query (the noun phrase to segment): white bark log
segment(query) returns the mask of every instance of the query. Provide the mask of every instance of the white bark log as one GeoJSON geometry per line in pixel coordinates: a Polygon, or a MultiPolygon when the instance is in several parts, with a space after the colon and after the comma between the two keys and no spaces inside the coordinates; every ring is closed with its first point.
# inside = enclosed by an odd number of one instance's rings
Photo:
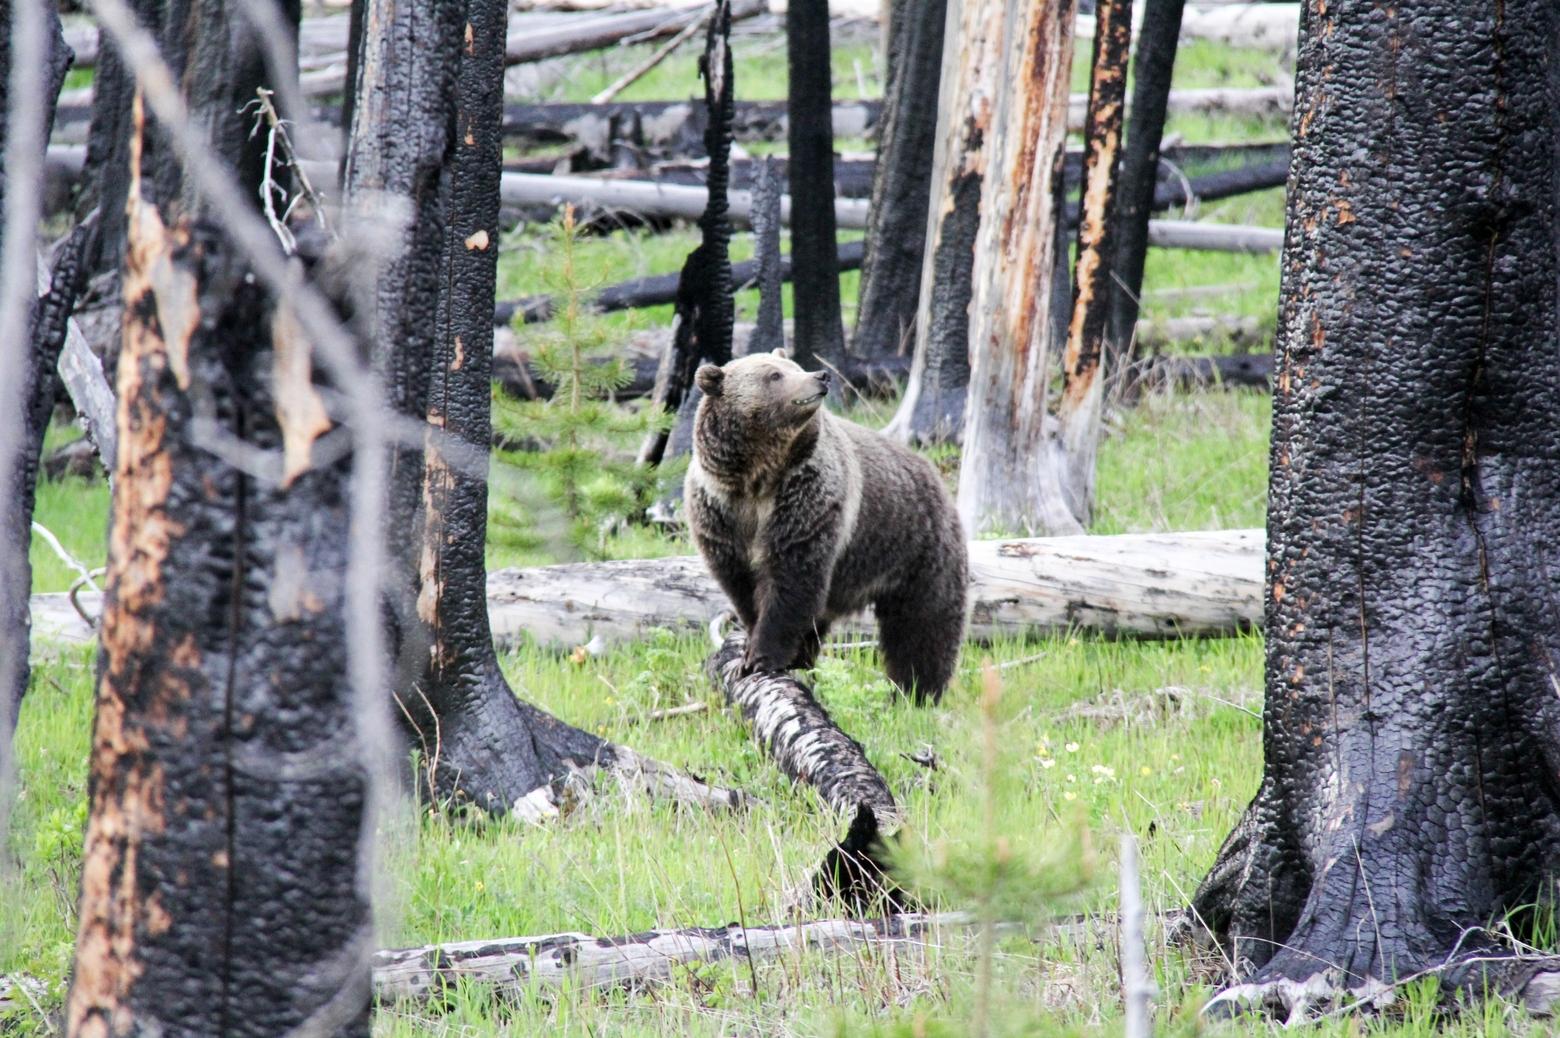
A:
{"type": "MultiPolygon", "coordinates": [[[[580,176],[517,173],[504,173],[500,187],[502,202],[511,205],[546,205],[567,202],[585,204],[646,215],[697,220],[704,211],[708,191],[702,187],[658,183],[653,181],[580,176]]],[[[865,229],[869,200],[841,198],[835,201],[836,221],[841,228],[865,229]]],[[[752,196],[749,191],[729,191],[729,218],[737,226],[751,226],[752,196]]],[[[781,216],[783,224],[790,225],[790,195],[781,197],[781,216]]]]}
{"type": "Polygon", "coordinates": [[[707,665],[729,704],[738,708],[758,741],[789,778],[813,787],[826,804],[848,821],[863,807],[872,811],[878,830],[886,835],[897,831],[902,821],[900,809],[882,776],[868,760],[862,747],[834,723],[807,686],[785,673],[757,673],[739,677],[745,638],[740,631],[730,636],[707,665]]]}
{"type": "MultiPolygon", "coordinates": [[[[1080,630],[1141,637],[1225,635],[1261,625],[1264,535],[1260,529],[1201,532],[997,540],[971,542],[971,612],[968,637],[978,641],[1080,630]]],[[[697,555],[652,560],[630,560],[493,571],[488,578],[489,609],[495,640],[507,645],[525,637],[545,645],[568,649],[599,637],[604,645],[639,639],[658,629],[702,633],[712,617],[730,607],[697,555]]],[[[34,638],[84,643],[94,636],[61,593],[32,596],[34,638]]],[[[864,614],[835,628],[845,637],[874,632],[870,617],[864,614]]],[[[101,609],[97,595],[78,596],[91,614],[101,609]]]]}
{"type": "Polygon", "coordinates": [[[672,979],[678,965],[742,960],[757,961],[807,952],[877,948],[915,949],[936,947],[941,928],[969,928],[972,920],[964,913],[898,915],[870,921],[840,919],[757,926],[655,930],[617,937],[600,937],[579,933],[460,942],[378,952],[372,962],[375,997],[382,1003],[401,999],[424,1000],[441,994],[447,986],[461,981],[527,992],[533,985],[556,986],[566,982],[594,987],[657,982],[672,979]]]}

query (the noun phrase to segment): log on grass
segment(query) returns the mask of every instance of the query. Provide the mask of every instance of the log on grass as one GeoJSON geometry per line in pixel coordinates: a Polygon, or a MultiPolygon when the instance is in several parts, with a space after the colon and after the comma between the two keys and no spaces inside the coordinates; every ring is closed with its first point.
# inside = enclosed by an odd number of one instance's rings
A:
{"type": "Polygon", "coordinates": [[[879,949],[934,949],[940,945],[939,931],[945,928],[969,929],[973,918],[965,913],[897,914],[870,920],[835,919],[744,927],[735,924],[714,928],[657,929],[614,937],[599,937],[578,933],[456,942],[377,952],[372,959],[374,995],[381,1004],[404,999],[422,1001],[440,997],[457,983],[478,984],[526,994],[536,985],[555,987],[566,983],[591,987],[634,986],[672,980],[683,967],[702,964],[754,962],[812,951],[879,949]]]}
{"type": "MultiPolygon", "coordinates": [[[[1078,630],[1137,637],[1222,636],[1256,628],[1261,623],[1264,533],[1258,529],[975,541],[970,544],[971,575],[969,639],[982,642],[1078,630]]],[[[558,648],[572,648],[599,637],[604,645],[644,638],[653,631],[703,632],[711,618],[729,608],[727,600],[696,555],[649,560],[629,560],[498,570],[487,575],[488,609],[495,639],[508,647],[527,640],[558,648]]],[[[95,636],[61,593],[32,596],[35,637],[80,642],[95,636]]],[[[843,635],[875,634],[870,616],[862,615],[835,627],[843,635]]],[[[98,596],[83,593],[80,603],[92,615],[101,607],[98,596]]]]}

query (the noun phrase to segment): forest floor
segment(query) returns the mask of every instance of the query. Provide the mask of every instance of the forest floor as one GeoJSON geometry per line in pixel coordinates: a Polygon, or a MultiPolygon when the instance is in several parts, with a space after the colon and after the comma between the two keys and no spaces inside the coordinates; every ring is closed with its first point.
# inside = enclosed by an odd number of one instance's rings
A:
{"type": "MultiPolygon", "coordinates": [[[[899,863],[907,885],[931,908],[960,910],[982,905],[1025,925],[982,953],[972,933],[945,931],[928,951],[809,952],[756,965],[730,962],[682,970],[672,982],[643,990],[536,989],[499,998],[484,989],[457,989],[441,1007],[381,1006],[374,1030],[381,1035],[969,1035],[986,1019],[993,1034],[1112,1034],[1122,1027],[1114,920],[1117,834],[1139,836],[1160,1033],[1194,1034],[1217,967],[1166,945],[1155,915],[1182,908],[1257,785],[1261,763],[1262,638],[1114,642],[1080,634],[968,647],[959,678],[938,707],[916,708],[893,696],[871,649],[829,651],[810,679],[838,724],[860,741],[907,810],[913,835],[899,863]],[[979,708],[982,662],[999,664],[1003,697],[989,716],[979,708]],[[984,724],[996,724],[1001,749],[994,759],[980,752],[984,724]],[[1096,927],[1049,929],[1048,922],[1085,915],[1096,927]],[[929,748],[939,763],[933,771],[910,759],[929,748]]],[[[660,927],[768,922],[842,831],[809,790],[794,788],[758,749],[703,675],[704,640],[665,636],[582,660],[525,646],[502,657],[517,692],[559,717],[763,798],[743,814],[694,813],[605,786],[573,813],[542,826],[464,818],[410,804],[382,832],[378,914],[383,946],[571,931],[610,936],[660,927]],[[650,712],[689,703],[709,704],[705,711],[654,721],[650,712]]],[[[71,962],[92,703],[92,653],[42,645],[18,732],[19,794],[0,869],[0,977],[20,973],[42,980],[46,990],[0,1023],[0,1033],[44,1033],[38,1013],[59,1008],[71,962]]],[[[1100,456],[1095,533],[1252,527],[1264,523],[1269,402],[1263,393],[1214,391],[1157,394],[1110,418],[1100,456]]],[[[1145,317],[1202,311],[1273,318],[1278,284],[1277,258],[1155,251],[1149,261],[1145,317]],[[1214,295],[1175,295],[1187,286],[1224,286],[1214,295]]],[[[1451,1023],[1438,1016],[1426,989],[1414,988],[1385,1016],[1331,1019],[1315,1034],[1527,1034],[1540,1026],[1496,1000],[1451,1023]]],[[[43,482],[36,516],[80,558],[101,565],[109,495],[101,481],[43,482]]],[[[666,234],[622,233],[587,241],[580,250],[590,276],[605,281],[675,269],[695,239],[687,229],[666,234]]],[[[1177,86],[1253,85],[1291,74],[1269,55],[1190,43],[1178,61],[1177,86]]],[[[784,96],[784,44],[743,36],[737,43],[738,97],[784,96]]],[[[536,292],[549,240],[542,228],[506,237],[499,295],[536,292]]],[[[1283,123],[1176,117],[1169,129],[1191,141],[1283,138],[1283,123]]],[[[878,90],[871,38],[860,35],[836,48],[837,97],[878,90]]],[[[1281,190],[1202,207],[1204,219],[1282,226],[1281,190]]],[[[691,50],[634,87],[629,97],[678,97],[696,93],[691,50]]],[[[690,552],[685,538],[637,530],[605,544],[618,557],[690,552]]],[[[582,62],[555,99],[586,98],[634,58],[582,62]]],[[[490,567],[557,561],[559,547],[491,539],[490,567]]],[[[64,590],[72,575],[41,542],[33,550],[36,591],[64,590]]],[[[515,484],[495,468],[494,520],[513,523],[515,484]]],[[[622,330],[666,323],[665,308],[610,316],[622,330]]],[[[858,402],[851,414],[870,425],[887,420],[894,402],[858,402]]],[[[848,310],[855,306],[856,275],[842,279],[848,310]]],[[[1082,86],[1088,58],[1082,49],[1073,78],[1082,86]]],[[[738,310],[751,315],[756,299],[744,292],[738,310]]],[[[733,245],[738,259],[751,251],[744,235],[733,245]]],[[[952,480],[956,457],[939,454],[952,480]]]]}

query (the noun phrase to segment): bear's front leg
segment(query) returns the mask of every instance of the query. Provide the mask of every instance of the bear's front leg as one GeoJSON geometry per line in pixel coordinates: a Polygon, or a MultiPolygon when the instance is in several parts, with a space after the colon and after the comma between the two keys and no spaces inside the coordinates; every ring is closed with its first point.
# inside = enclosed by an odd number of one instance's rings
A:
{"type": "Polygon", "coordinates": [[[816,656],[820,630],[826,630],[825,610],[835,554],[835,538],[829,528],[770,547],[760,571],[757,593],[757,624],[751,628],[741,673],[783,672],[816,656]]]}

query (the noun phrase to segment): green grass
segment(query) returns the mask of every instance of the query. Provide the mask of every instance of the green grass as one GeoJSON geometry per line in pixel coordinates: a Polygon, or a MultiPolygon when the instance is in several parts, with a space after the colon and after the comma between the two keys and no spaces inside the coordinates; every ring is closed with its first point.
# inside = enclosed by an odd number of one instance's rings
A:
{"type": "MultiPolygon", "coordinates": [[[[997,941],[989,1010],[995,1034],[1108,1034],[1120,1031],[1114,939],[1049,935],[1040,923],[1057,914],[1114,912],[1115,834],[1127,829],[1141,836],[1143,890],[1151,911],[1181,907],[1254,790],[1260,771],[1261,636],[1150,643],[1062,635],[969,649],[956,684],[937,708],[915,708],[893,698],[872,650],[846,647],[825,655],[813,677],[818,697],[879,767],[912,820],[903,874],[932,907],[968,908],[984,893],[1032,925],[997,941]],[[1000,664],[1001,701],[987,714],[980,707],[982,660],[1000,664]],[[908,758],[930,746],[940,766],[931,772],[908,758]],[[1000,749],[988,758],[981,743],[989,715],[1000,749]],[[1000,835],[1010,867],[992,873],[1000,835]]],[[[391,945],[570,930],[612,935],[656,927],[773,919],[789,888],[808,877],[840,827],[772,766],[702,676],[703,641],[663,635],[580,662],[527,647],[502,658],[517,692],[564,719],[763,798],[751,811],[717,816],[675,809],[604,785],[575,812],[544,826],[466,819],[407,805],[381,832],[381,942],[391,945]],[[647,721],[649,711],[696,700],[711,709],[671,720],[647,721]]],[[[681,971],[672,983],[640,992],[534,991],[498,1000],[483,990],[459,989],[437,1010],[407,1005],[380,1008],[378,1035],[967,1035],[976,1012],[979,955],[970,934],[953,932],[927,953],[812,953],[756,966],[713,964],[681,971]]],[[[57,1007],[69,969],[89,742],[91,653],[41,646],[17,741],[20,791],[0,870],[0,975],[26,971],[52,986],[44,1006],[57,1007]]],[[[1264,520],[1269,400],[1255,393],[1158,394],[1110,420],[1099,459],[1095,533],[1257,526],[1264,520]]],[[[1279,274],[1275,258],[1155,251],[1148,262],[1144,317],[1221,313],[1273,319],[1279,274]]],[[[1540,1033],[1538,1027],[1497,999],[1454,1022],[1439,1018],[1421,991],[1399,1011],[1370,1019],[1337,1019],[1315,1028],[1316,1035],[1494,1035],[1540,1033]]],[[[587,277],[602,282],[678,269],[695,236],[685,228],[668,234],[618,233],[585,241],[579,255],[587,277]]],[[[108,494],[100,484],[43,482],[37,517],[89,566],[102,564],[108,494]]],[[[1195,1035],[1209,974],[1150,928],[1161,1033],[1195,1035]]],[[[1276,75],[1268,56],[1189,43],[1180,52],[1178,86],[1259,85],[1276,75]]],[[[527,229],[504,238],[499,295],[534,293],[549,262],[545,235],[527,229]]],[[[738,35],[739,97],[784,96],[784,47],[738,35]]],[[[624,95],[647,98],[697,95],[692,44],[624,95]]],[[[1281,190],[1205,206],[1201,218],[1281,226],[1281,190]]],[[[1190,140],[1283,136],[1283,126],[1204,118],[1171,121],[1190,140]]],[[[871,37],[844,40],[834,53],[837,96],[850,96],[858,63],[876,91],[871,37]]],[[[638,57],[615,52],[558,88],[559,98],[586,98],[638,57]]],[[[635,528],[610,543],[614,555],[641,557],[689,551],[686,541],[635,528]]],[[[63,590],[73,574],[37,542],[33,554],[37,590],[63,590]]],[[[622,333],[666,324],[669,307],[606,317],[622,333]]],[[[547,561],[548,549],[515,550],[493,538],[489,566],[547,561]]],[[[495,511],[501,514],[526,492],[503,470],[494,470],[495,511]]],[[[878,425],[892,408],[880,402],[854,416],[878,425]]],[[[37,1017],[25,1014],[12,1022],[21,1034],[42,1032],[37,1017]]],[[[849,319],[858,287],[854,274],[841,280],[849,319]]],[[[757,298],[742,294],[738,318],[752,314],[757,298]]],[[[752,245],[740,235],[732,255],[745,259],[752,245]]]]}

